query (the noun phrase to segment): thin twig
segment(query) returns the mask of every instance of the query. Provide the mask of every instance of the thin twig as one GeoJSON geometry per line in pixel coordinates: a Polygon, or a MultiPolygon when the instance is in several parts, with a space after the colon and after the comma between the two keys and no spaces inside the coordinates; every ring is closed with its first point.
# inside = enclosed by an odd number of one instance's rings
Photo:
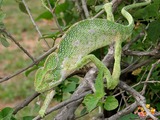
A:
{"type": "MultiPolygon", "coordinates": [[[[82,94],[77,97],[72,98],[68,100],[64,101],[53,107],[48,110],[47,111],[45,115],[46,116],[52,112],[61,108],[67,105],[68,104],[69,104],[73,102],[81,99],[88,94],[92,93],[90,92],[92,91],[88,91],[82,94]]],[[[38,120],[42,118],[39,116],[36,117],[32,120],[38,120]]]]}
{"type": "Polygon", "coordinates": [[[75,2],[75,6],[76,6],[79,13],[82,19],[82,20],[86,18],[85,17],[82,11],[82,9],[80,5],[79,0],[72,0],[75,2]]]}
{"type": "Polygon", "coordinates": [[[2,32],[16,44],[28,57],[34,62],[36,61],[34,59],[28,51],[20,45],[10,33],[3,29],[0,29],[0,32],[2,32]]]}
{"type": "Polygon", "coordinates": [[[110,117],[105,119],[106,120],[117,120],[119,118],[121,118],[119,117],[130,113],[135,110],[135,109],[138,105],[137,102],[135,102],[133,103],[124,109],[122,110],[110,117]]]}
{"type": "Polygon", "coordinates": [[[14,109],[13,115],[14,114],[15,114],[26,106],[33,100],[38,96],[41,94],[36,92],[33,94],[33,95],[27,98],[21,103],[17,105],[14,109]]]}
{"type": "Polygon", "coordinates": [[[83,11],[84,11],[86,19],[87,17],[88,19],[90,15],[89,14],[88,8],[87,7],[86,0],[81,0],[82,4],[83,11]]]}
{"type": "MultiPolygon", "coordinates": [[[[124,0],[112,0],[113,6],[113,12],[117,9],[118,5],[124,0]]],[[[98,17],[106,11],[104,9],[102,10],[93,17],[93,18],[97,18],[98,17]]]]}
{"type": "Polygon", "coordinates": [[[154,116],[152,115],[150,111],[146,108],[146,103],[145,105],[146,101],[145,98],[138,92],[131,87],[124,83],[125,82],[120,81],[119,87],[122,89],[123,89],[131,94],[136,100],[139,105],[143,107],[147,114],[148,115],[153,119],[155,120],[159,120],[154,116]]]}
{"type": "Polygon", "coordinates": [[[147,82],[148,82],[153,70],[156,66],[156,65],[160,63],[160,59],[153,64],[152,65],[151,70],[150,68],[149,74],[148,74],[144,84],[143,88],[141,92],[141,93],[143,96],[147,87],[147,82]]]}
{"type": "MultiPolygon", "coordinates": [[[[63,31],[59,23],[55,13],[54,12],[54,8],[53,10],[49,0],[47,0],[48,6],[49,4],[49,10],[48,8],[49,11],[52,15],[55,20],[56,24],[58,28],[62,35],[63,33],[63,31]]],[[[55,6],[56,4],[57,4],[56,2],[55,6]]],[[[57,7],[55,7],[55,8],[56,8],[57,7]]]]}
{"type": "Polygon", "coordinates": [[[18,71],[13,74],[3,78],[0,80],[0,83],[4,82],[10,79],[23,72],[37,64],[43,59],[54,51],[56,51],[54,50],[58,47],[56,46],[52,48],[42,55],[36,60],[32,63],[26,67],[18,71]]]}
{"type": "MultiPolygon", "coordinates": [[[[25,1],[26,0],[22,0],[23,3],[30,18],[38,33],[41,38],[43,37],[42,34],[39,29],[33,18],[29,9],[25,1]]],[[[50,47],[47,41],[43,38],[43,39],[45,43],[48,47],[49,49],[50,47]]]]}

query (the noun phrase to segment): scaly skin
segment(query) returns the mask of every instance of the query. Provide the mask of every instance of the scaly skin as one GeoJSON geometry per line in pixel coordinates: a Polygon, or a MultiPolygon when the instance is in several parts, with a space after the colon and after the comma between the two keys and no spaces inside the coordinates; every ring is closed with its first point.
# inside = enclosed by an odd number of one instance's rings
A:
{"type": "MultiPolygon", "coordinates": [[[[105,19],[99,19],[97,18],[93,19],[89,19],[81,21],[75,24],[63,35],[62,39],[63,39],[61,43],[60,44],[59,49],[57,53],[53,53],[49,55],[44,64],[44,67],[41,68],[37,71],[35,79],[35,83],[34,83],[36,91],[41,93],[51,89],[55,87],[65,80],[67,76],[71,74],[76,70],[82,67],[86,64],[90,62],[94,62],[98,69],[98,70],[102,70],[104,74],[104,76],[107,80],[107,88],[110,89],[114,89],[117,85],[119,82],[119,78],[121,70],[120,71],[121,49],[121,43],[127,39],[132,33],[132,31],[134,27],[134,21],[132,17],[127,11],[129,9],[149,4],[152,0],[146,0],[146,2],[129,5],[123,8],[121,12],[122,12],[123,16],[128,20],[129,24],[125,26],[114,22],[114,18],[111,11],[111,7],[112,3],[108,3],[104,5],[105,10],[107,13],[107,20],[105,19]],[[97,49],[111,44],[111,43],[115,43],[115,53],[114,55],[115,61],[112,75],[109,70],[105,67],[103,63],[98,60],[94,55],[88,55],[88,54],[97,49]]],[[[50,94],[55,92],[49,92],[42,108],[40,111],[40,114],[42,117],[49,104],[49,102],[52,98],[54,96],[50,94]]]]}
{"type": "Polygon", "coordinates": [[[73,26],[70,29],[63,37],[64,38],[60,44],[58,53],[57,54],[53,53],[48,57],[45,63],[44,68],[41,68],[37,71],[35,83],[36,91],[41,92],[42,92],[46,91],[46,87],[48,89],[54,88],[53,87],[57,86],[57,84],[53,86],[48,85],[49,78],[53,84],[53,81],[58,81],[63,78],[64,79],[78,68],[73,69],[75,64],[83,57],[90,53],[91,52],[97,49],[110,44],[113,42],[126,40],[130,35],[133,28],[131,29],[128,27],[109,21],[105,19],[89,19],[91,20],[86,20],[82,21],[77,24],[77,23],[73,26]],[[53,69],[53,66],[55,67],[57,68],[53,69]],[[39,81],[43,81],[44,82],[39,82],[39,81]],[[42,85],[40,84],[38,83],[42,83],[42,85]],[[54,77],[55,79],[52,78],[54,77]]]}

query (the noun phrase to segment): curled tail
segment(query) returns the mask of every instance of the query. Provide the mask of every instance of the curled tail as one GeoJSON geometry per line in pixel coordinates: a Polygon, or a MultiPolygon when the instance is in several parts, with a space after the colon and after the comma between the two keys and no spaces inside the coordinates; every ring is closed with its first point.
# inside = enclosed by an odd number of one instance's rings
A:
{"type": "Polygon", "coordinates": [[[133,18],[128,11],[130,9],[143,6],[147,5],[152,2],[150,1],[152,0],[145,0],[145,2],[139,3],[137,3],[123,7],[123,9],[121,11],[122,15],[127,19],[129,23],[128,26],[129,28],[133,28],[134,26],[134,19],[133,18]]]}

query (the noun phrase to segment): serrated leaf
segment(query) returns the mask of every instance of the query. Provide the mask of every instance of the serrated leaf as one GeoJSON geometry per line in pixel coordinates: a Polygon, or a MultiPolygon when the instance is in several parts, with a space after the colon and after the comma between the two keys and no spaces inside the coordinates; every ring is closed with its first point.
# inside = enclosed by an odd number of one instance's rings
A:
{"type": "Polygon", "coordinates": [[[3,109],[0,111],[0,120],[12,120],[12,115],[14,110],[11,108],[7,107],[3,109]]]}
{"type": "Polygon", "coordinates": [[[0,40],[1,44],[5,47],[9,47],[9,43],[6,39],[5,37],[0,37],[0,40]]]}
{"type": "Polygon", "coordinates": [[[105,109],[109,111],[116,109],[118,106],[118,100],[113,96],[108,96],[105,101],[104,106],[105,109]]]}
{"type": "Polygon", "coordinates": [[[22,2],[19,2],[19,8],[23,13],[28,14],[28,13],[25,6],[22,2]]]}

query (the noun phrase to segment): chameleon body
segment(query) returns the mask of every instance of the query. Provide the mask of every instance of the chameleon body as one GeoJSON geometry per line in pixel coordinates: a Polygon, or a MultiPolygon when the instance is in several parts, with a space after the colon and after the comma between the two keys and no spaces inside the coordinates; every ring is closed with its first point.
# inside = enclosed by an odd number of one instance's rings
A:
{"type": "Polygon", "coordinates": [[[134,4],[124,7],[121,11],[124,17],[128,20],[129,24],[127,25],[126,26],[118,23],[115,23],[114,20],[111,10],[112,3],[106,3],[104,6],[105,10],[107,13],[107,19],[101,19],[97,18],[93,19],[87,19],[79,22],[70,27],[68,31],[62,36],[62,40],[59,46],[59,49],[57,53],[53,53],[49,55],[44,64],[44,67],[42,67],[37,71],[35,79],[35,83],[34,83],[36,91],[41,93],[46,91],[50,91],[49,92],[43,106],[40,111],[40,115],[43,116],[46,109],[53,96],[53,92],[50,92],[51,89],[62,83],[66,78],[68,76],[78,69],[90,62],[93,62],[97,67],[99,71],[102,70],[104,75],[104,77],[107,81],[107,85],[106,85],[108,89],[114,89],[117,85],[119,82],[119,78],[121,70],[120,71],[121,49],[121,43],[131,36],[133,28],[134,28],[134,22],[132,17],[127,11],[127,10],[132,8],[146,5],[150,3],[150,0],[145,1],[147,2],[134,4]],[[115,52],[114,56],[115,60],[114,66],[112,74],[110,72],[104,65],[104,64],[93,55],[90,55],[91,52],[99,48],[112,44],[113,43],[115,43],[115,52]]]}

